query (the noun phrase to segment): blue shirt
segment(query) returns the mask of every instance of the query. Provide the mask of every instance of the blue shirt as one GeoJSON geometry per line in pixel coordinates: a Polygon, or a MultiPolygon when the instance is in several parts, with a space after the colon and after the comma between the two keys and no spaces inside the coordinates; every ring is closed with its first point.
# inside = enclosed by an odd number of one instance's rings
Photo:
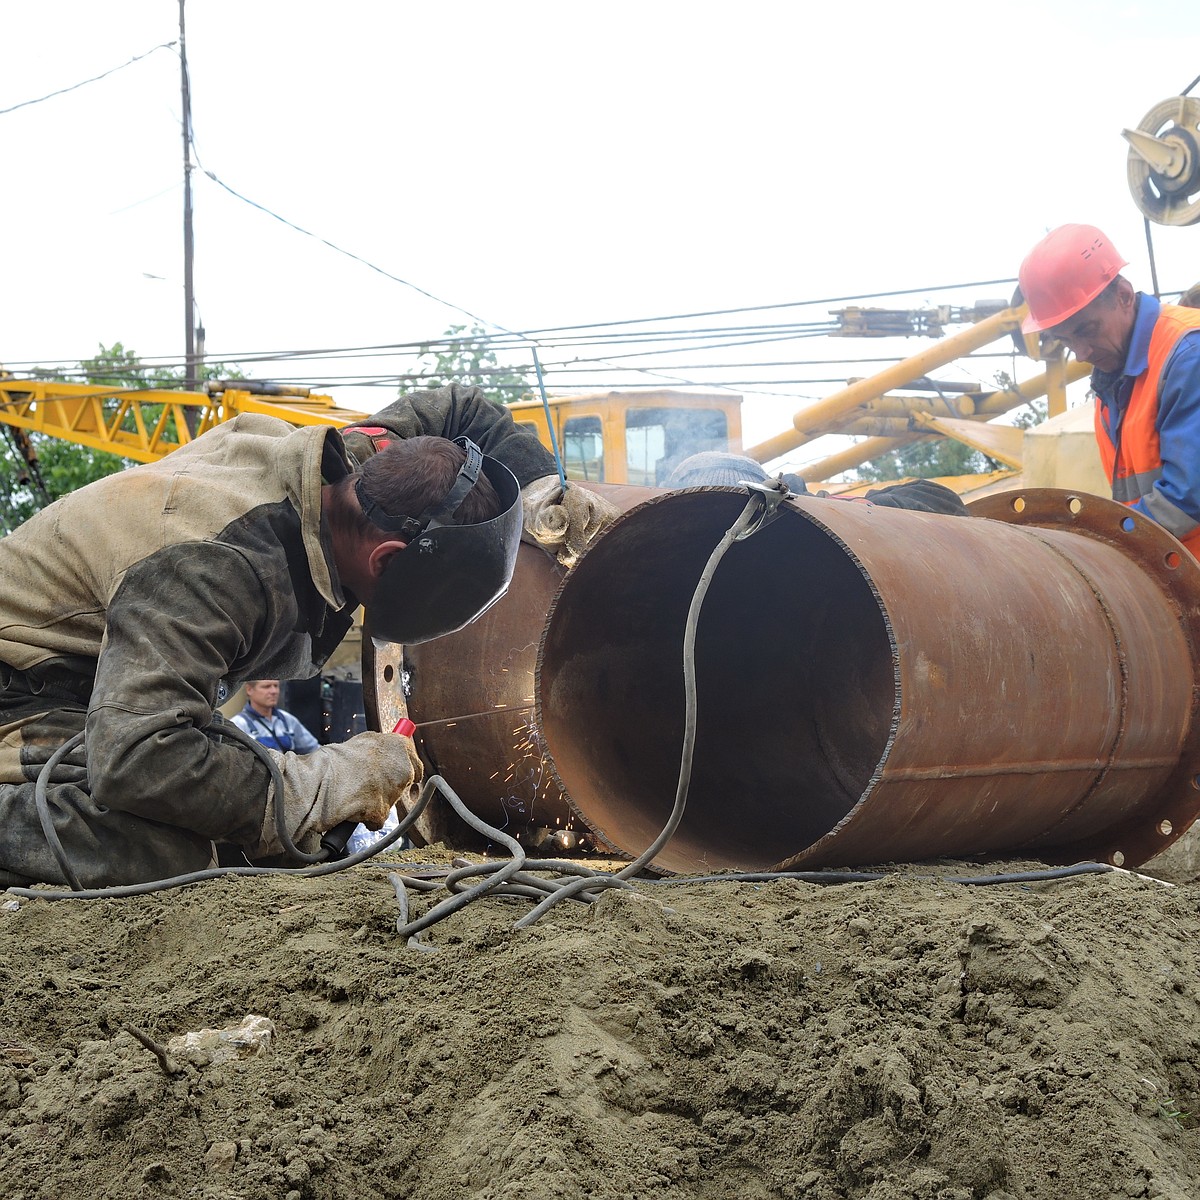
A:
{"type": "Polygon", "coordinates": [[[306,754],[318,748],[319,743],[312,733],[296,718],[284,710],[277,708],[269,718],[255,711],[248,702],[243,709],[231,718],[232,722],[265,747],[281,751],[293,751],[299,754],[306,754]]]}
{"type": "MultiPolygon", "coordinates": [[[[1156,426],[1159,437],[1162,472],[1151,493],[1131,505],[1178,536],[1186,536],[1200,521],[1200,329],[1184,334],[1169,356],[1160,381],[1156,426]]],[[[1154,296],[1138,293],[1134,327],[1126,360],[1121,372],[1093,372],[1090,384],[1100,406],[1101,418],[1115,445],[1119,445],[1121,423],[1135,383],[1149,367],[1148,355],[1151,337],[1162,307],[1154,296]]]]}

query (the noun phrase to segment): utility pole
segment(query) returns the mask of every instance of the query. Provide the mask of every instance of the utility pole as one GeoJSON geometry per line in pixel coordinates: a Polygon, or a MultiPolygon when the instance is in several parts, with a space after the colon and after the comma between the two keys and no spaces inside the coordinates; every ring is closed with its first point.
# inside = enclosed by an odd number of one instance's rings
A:
{"type": "Polygon", "coordinates": [[[183,156],[184,164],[184,211],[183,215],[184,259],[185,353],[185,388],[194,391],[198,388],[194,314],[193,267],[194,246],[193,239],[190,142],[191,119],[190,86],[186,52],[185,27],[185,0],[179,0],[179,37],[181,72],[183,156]]]}

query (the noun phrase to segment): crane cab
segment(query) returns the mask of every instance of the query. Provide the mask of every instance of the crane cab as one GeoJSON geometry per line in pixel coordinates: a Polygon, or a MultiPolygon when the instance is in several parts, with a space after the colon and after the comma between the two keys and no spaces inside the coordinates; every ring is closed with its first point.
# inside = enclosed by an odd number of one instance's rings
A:
{"type": "MultiPolygon", "coordinates": [[[[643,392],[613,391],[548,399],[555,435],[568,479],[645,486],[663,486],[671,470],[689,455],[708,450],[742,452],[741,396],[661,389],[643,392]]],[[[546,448],[552,448],[544,404],[531,400],[508,405],[516,424],[535,433],[546,448]]]]}

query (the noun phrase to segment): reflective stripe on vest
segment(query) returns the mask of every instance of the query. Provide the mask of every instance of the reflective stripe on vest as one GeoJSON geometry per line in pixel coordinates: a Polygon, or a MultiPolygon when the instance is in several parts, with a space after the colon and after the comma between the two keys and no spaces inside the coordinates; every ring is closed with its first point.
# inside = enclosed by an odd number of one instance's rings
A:
{"type": "Polygon", "coordinates": [[[1129,475],[1122,478],[1111,479],[1113,498],[1124,504],[1132,504],[1152,492],[1154,483],[1162,476],[1161,467],[1154,470],[1129,475]]]}
{"type": "Polygon", "coordinates": [[[1121,418],[1118,435],[1115,444],[1103,422],[1103,402],[1097,396],[1094,417],[1095,433],[1103,465],[1112,487],[1113,498],[1128,506],[1144,499],[1146,509],[1159,524],[1181,539],[1193,554],[1200,556],[1200,527],[1157,492],[1153,486],[1163,473],[1157,424],[1160,386],[1163,370],[1178,342],[1185,334],[1200,328],[1200,310],[1164,305],[1153,328],[1148,355],[1148,367],[1135,381],[1128,403],[1121,418]]]}

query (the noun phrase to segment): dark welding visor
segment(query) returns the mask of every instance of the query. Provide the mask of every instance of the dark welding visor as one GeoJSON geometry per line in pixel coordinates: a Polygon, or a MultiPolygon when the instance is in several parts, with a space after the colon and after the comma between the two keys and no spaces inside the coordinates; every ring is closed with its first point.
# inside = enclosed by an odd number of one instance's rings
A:
{"type": "Polygon", "coordinates": [[[505,593],[512,575],[522,530],[522,510],[519,484],[512,472],[497,460],[483,454],[469,438],[458,438],[455,443],[467,450],[467,457],[447,495],[416,518],[381,513],[359,482],[356,492],[369,520],[407,540],[406,548],[392,555],[375,585],[374,596],[365,616],[369,636],[401,644],[418,644],[453,632],[472,622],[505,593]],[[502,513],[488,521],[463,526],[449,523],[480,473],[490,480],[500,498],[502,513]]]}

